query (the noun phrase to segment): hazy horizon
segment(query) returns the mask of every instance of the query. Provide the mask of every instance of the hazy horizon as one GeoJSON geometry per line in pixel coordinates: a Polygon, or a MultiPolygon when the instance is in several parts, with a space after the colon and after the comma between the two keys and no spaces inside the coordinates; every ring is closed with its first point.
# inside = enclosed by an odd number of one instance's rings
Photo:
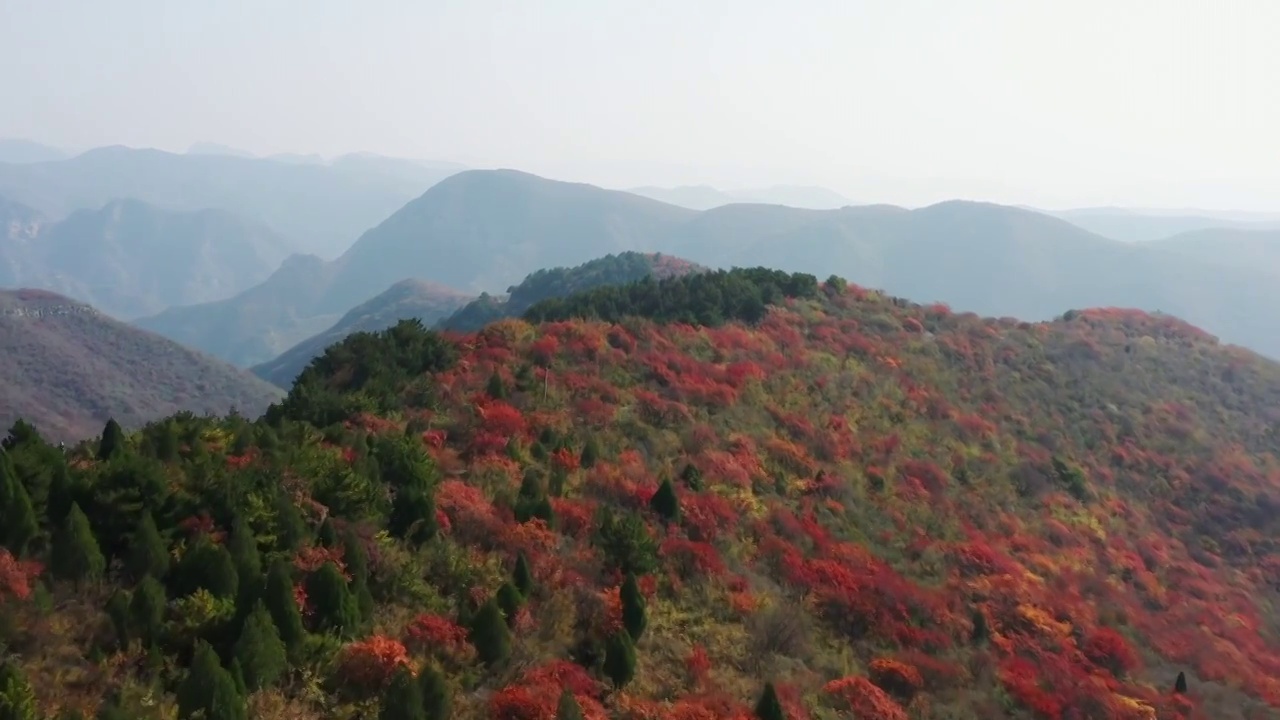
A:
{"type": "Polygon", "coordinates": [[[1172,0],[1155,8],[1090,0],[1058,6],[1003,1],[862,3],[809,0],[786,7],[758,2],[655,3],[548,0],[532,8],[511,2],[229,3],[199,6],[132,0],[107,5],[71,0],[55,3],[15,2],[0,7],[0,63],[23,70],[0,78],[10,113],[0,114],[0,137],[25,139],[74,151],[116,144],[178,152],[208,141],[262,155],[289,153],[330,157],[353,152],[523,170],[544,176],[611,187],[707,185],[726,190],[787,185],[826,187],[859,202],[916,206],[957,198],[1045,208],[1123,207],[1280,212],[1280,141],[1272,130],[1280,120],[1280,101],[1268,81],[1280,72],[1280,48],[1267,35],[1280,24],[1280,3],[1244,0],[1222,7],[1198,0],[1172,0]]]}

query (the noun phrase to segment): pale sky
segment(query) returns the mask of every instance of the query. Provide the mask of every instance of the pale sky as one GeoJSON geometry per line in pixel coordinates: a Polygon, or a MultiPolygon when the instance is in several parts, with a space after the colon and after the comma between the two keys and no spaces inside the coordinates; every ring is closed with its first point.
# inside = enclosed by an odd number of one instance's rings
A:
{"type": "Polygon", "coordinates": [[[76,150],[109,143],[183,151],[195,141],[217,142],[262,154],[281,152],[335,154],[357,151],[517,168],[547,176],[617,187],[708,183],[727,188],[787,183],[824,185],[860,201],[914,205],[956,197],[1057,208],[1101,204],[1280,211],[1280,0],[523,0],[0,0],[0,136],[30,139],[76,150]]]}

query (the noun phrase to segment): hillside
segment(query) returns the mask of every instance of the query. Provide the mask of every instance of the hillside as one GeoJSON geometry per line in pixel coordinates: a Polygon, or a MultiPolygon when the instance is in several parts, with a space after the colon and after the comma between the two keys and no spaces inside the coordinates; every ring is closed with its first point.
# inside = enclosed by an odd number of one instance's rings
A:
{"type": "Polygon", "coordinates": [[[527,276],[520,284],[510,287],[505,296],[482,295],[439,323],[438,328],[456,331],[473,332],[496,320],[520,316],[536,303],[553,298],[562,297],[607,285],[619,285],[638,281],[649,277],[664,279],[707,269],[675,257],[658,254],[647,254],[628,251],[590,261],[574,267],[562,267],[539,270],[527,276]]]}
{"type": "Polygon", "coordinates": [[[698,212],[619,192],[504,170],[461,172],[442,182],[363,235],[341,258],[321,266],[299,264],[282,270],[240,298],[220,304],[183,307],[137,321],[139,325],[245,367],[267,361],[289,347],[333,324],[341,315],[407,276],[471,292],[498,292],[519,282],[530,269],[577,265],[608,252],[663,252],[707,267],[766,266],[825,277],[832,274],[918,302],[944,302],[962,311],[1046,321],[1073,307],[1116,306],[1163,312],[1182,317],[1228,341],[1280,358],[1280,316],[1240,310],[1280,306],[1280,288],[1271,273],[1255,268],[1211,265],[1152,244],[1112,241],[1049,215],[995,204],[953,201],[913,210],[883,205],[814,210],[759,204],[731,205],[698,212]],[[268,350],[281,338],[292,338],[273,353],[268,350]]]}
{"type": "Polygon", "coordinates": [[[562,717],[774,720],[1001,718],[1257,719],[1280,711],[1277,534],[1280,469],[1274,430],[1280,406],[1280,366],[1171,318],[1118,309],[1073,311],[1050,323],[997,321],[909,303],[842,283],[755,269],[604,288],[530,309],[548,322],[502,321],[476,334],[441,337],[408,320],[380,334],[356,333],[326,352],[262,421],[183,418],[51,457],[25,428],[7,445],[18,482],[7,483],[8,544],[26,561],[10,565],[0,638],[13,657],[0,667],[14,694],[48,713],[67,706],[113,718],[184,717],[211,707],[216,718],[342,718],[379,717],[533,720],[562,717]],[[573,320],[578,314],[620,318],[620,322],[573,320]]]}
{"type": "MultiPolygon", "coordinates": [[[[99,209],[76,211],[62,221],[27,225],[38,229],[24,242],[0,243],[0,286],[42,288],[89,303],[113,316],[126,319],[157,313],[171,306],[215,301],[230,297],[265,280],[293,250],[287,241],[274,231],[221,210],[169,211],[135,200],[117,200],[99,209]]],[[[6,212],[0,200],[0,216],[6,212]]]]}
{"type": "Polygon", "coordinates": [[[822,187],[785,186],[733,191],[724,191],[707,185],[664,188],[649,186],[629,189],[632,193],[682,207],[698,210],[706,210],[725,205],[741,203],[769,204],[811,209],[833,209],[856,204],[838,193],[822,187]]]}
{"type": "Polygon", "coordinates": [[[59,149],[31,141],[11,138],[0,138],[0,163],[25,163],[44,162],[61,160],[67,157],[66,153],[59,149]]]}
{"type": "Polygon", "coordinates": [[[1188,256],[1199,261],[1236,268],[1251,269],[1280,273],[1280,229],[1260,230],[1229,228],[1214,228],[1183,233],[1158,241],[1154,247],[1188,256]]]}
{"type": "Polygon", "coordinates": [[[1275,218],[1255,217],[1225,213],[1217,215],[1143,212],[1111,208],[1094,208],[1059,211],[1050,213],[1091,232],[1120,241],[1135,242],[1162,240],[1184,233],[1224,229],[1247,230],[1280,230],[1280,221],[1275,218]]]}
{"type": "Polygon", "coordinates": [[[227,413],[232,407],[254,417],[279,395],[278,390],[254,377],[214,359],[189,350],[163,338],[114,321],[89,306],[40,290],[0,291],[0,358],[5,380],[0,386],[0,423],[7,427],[19,416],[37,424],[46,437],[64,441],[76,441],[97,434],[110,417],[129,428],[181,411],[227,413]]]}
{"type": "Polygon", "coordinates": [[[297,344],[269,362],[254,366],[251,370],[256,376],[287,390],[301,371],[315,358],[323,354],[325,349],[355,332],[376,332],[391,327],[401,320],[415,318],[430,326],[459,310],[473,297],[435,284],[409,279],[395,284],[385,292],[352,309],[330,328],[297,344]]]}
{"type": "Polygon", "coordinates": [[[95,149],[65,160],[22,164],[0,163],[0,195],[30,206],[57,220],[79,209],[95,209],[120,198],[133,198],[170,210],[189,211],[217,208],[269,226],[306,251],[332,258],[340,254],[355,238],[456,169],[419,166],[416,173],[406,177],[403,164],[391,174],[367,162],[333,166],[326,164],[302,164],[226,155],[173,154],[156,150],[115,146],[95,149]]]}

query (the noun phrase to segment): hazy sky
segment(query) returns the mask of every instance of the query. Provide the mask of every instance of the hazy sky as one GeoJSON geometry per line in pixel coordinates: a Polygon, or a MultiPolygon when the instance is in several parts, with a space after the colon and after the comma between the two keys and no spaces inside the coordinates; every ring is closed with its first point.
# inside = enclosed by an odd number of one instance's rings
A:
{"type": "Polygon", "coordinates": [[[523,0],[107,0],[0,0],[0,137],[22,137],[74,149],[115,143],[182,151],[195,141],[217,142],[261,153],[288,151],[332,155],[356,150],[524,169],[538,174],[615,186],[706,182],[726,187],[789,183],[826,185],[859,200],[917,204],[954,196],[1055,207],[1102,204],[1280,210],[1280,0],[523,0]]]}

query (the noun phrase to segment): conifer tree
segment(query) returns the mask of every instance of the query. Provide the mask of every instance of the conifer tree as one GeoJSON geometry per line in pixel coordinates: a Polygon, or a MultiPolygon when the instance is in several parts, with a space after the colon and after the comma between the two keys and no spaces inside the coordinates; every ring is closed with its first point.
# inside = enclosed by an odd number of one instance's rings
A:
{"type": "Polygon", "coordinates": [[[985,614],[979,609],[974,609],[972,613],[972,628],[971,637],[973,644],[978,645],[985,643],[989,636],[989,630],[985,614]]]}
{"type": "Polygon", "coordinates": [[[673,486],[669,478],[665,478],[650,500],[650,508],[662,518],[664,522],[672,522],[677,520],[679,516],[679,502],[673,486]]]}
{"type": "Polygon", "coordinates": [[[537,515],[539,501],[545,497],[543,490],[536,471],[531,467],[523,476],[514,508],[514,512],[517,522],[526,522],[537,515]]]}
{"type": "Polygon", "coordinates": [[[306,634],[295,596],[292,575],[289,564],[283,560],[276,560],[268,572],[264,595],[264,604],[269,612],[282,640],[290,651],[297,651],[306,634]]]}
{"type": "Polygon", "coordinates": [[[469,636],[470,641],[475,646],[479,659],[490,667],[498,666],[510,656],[510,631],[505,621],[503,613],[495,599],[490,599],[480,608],[472,619],[469,636]]]}
{"type": "Polygon", "coordinates": [[[332,561],[328,561],[308,577],[306,583],[306,592],[315,614],[316,629],[322,632],[335,632],[340,638],[352,638],[361,629],[360,613],[355,599],[351,593],[346,580],[336,565],[332,561]]]}
{"type": "Polygon", "coordinates": [[[7,452],[0,452],[0,542],[15,556],[21,557],[26,554],[30,543],[35,539],[39,532],[39,524],[28,491],[19,478],[7,452]]]}
{"type": "Polygon", "coordinates": [[[776,691],[772,682],[767,682],[755,709],[755,715],[758,720],[786,720],[785,714],[776,693],[776,691]]]}
{"type": "Polygon", "coordinates": [[[512,580],[515,587],[524,597],[528,597],[533,589],[534,578],[528,561],[523,551],[518,554],[512,576],[512,580]]]}
{"type": "Polygon", "coordinates": [[[121,426],[112,418],[107,421],[101,436],[97,456],[100,461],[107,461],[123,453],[125,449],[125,438],[121,426]]]}
{"type": "Polygon", "coordinates": [[[517,615],[524,602],[523,596],[509,581],[501,585],[495,595],[496,602],[502,611],[508,627],[514,627],[517,615]]]}
{"type": "Polygon", "coordinates": [[[620,591],[624,627],[633,640],[638,642],[647,625],[646,601],[639,588],[637,579],[634,573],[627,573],[626,577],[620,591]]]}
{"type": "Polygon", "coordinates": [[[401,667],[396,672],[382,697],[378,716],[379,720],[426,720],[421,689],[407,668],[401,667]]]}
{"type": "Polygon", "coordinates": [[[612,682],[616,689],[620,689],[629,683],[634,677],[636,658],[634,645],[630,636],[624,629],[612,634],[606,643],[603,670],[612,682]]]}
{"type": "Polygon", "coordinates": [[[449,688],[443,675],[435,665],[428,665],[421,670],[417,679],[420,687],[425,720],[450,720],[452,704],[449,688]]]}
{"type": "Polygon", "coordinates": [[[243,674],[245,685],[250,691],[273,686],[287,667],[286,647],[274,622],[264,603],[259,599],[246,620],[234,648],[234,654],[243,674]]]}
{"type": "Polygon", "coordinates": [[[207,590],[216,597],[234,600],[238,592],[239,579],[234,562],[228,549],[222,545],[215,544],[207,537],[201,537],[184,555],[179,565],[176,591],[178,595],[188,595],[202,588],[207,590]]]}
{"type": "Polygon", "coordinates": [[[237,515],[233,520],[227,542],[227,547],[241,585],[248,587],[257,587],[256,580],[261,578],[263,572],[261,554],[255,535],[243,518],[237,515]]]}
{"type": "Polygon", "coordinates": [[[46,510],[47,520],[49,526],[54,528],[61,527],[76,497],[77,487],[72,478],[69,467],[64,462],[56,465],[53,470],[46,510]]]}
{"type": "Polygon", "coordinates": [[[562,690],[558,703],[555,716],[555,720],[583,720],[581,708],[574,695],[568,688],[562,690]]]}
{"type": "Polygon", "coordinates": [[[400,488],[396,493],[387,529],[393,536],[402,538],[415,545],[420,545],[432,539],[438,531],[434,493],[426,483],[414,483],[400,488]]]}
{"type": "Polygon", "coordinates": [[[11,661],[5,661],[0,664],[0,720],[40,720],[41,716],[38,711],[35,695],[32,688],[19,667],[11,661]]]}
{"type": "Polygon", "coordinates": [[[101,577],[105,570],[106,562],[86,517],[77,502],[72,504],[63,524],[54,537],[51,555],[51,569],[55,577],[73,582],[77,588],[84,582],[96,580],[101,577]]]}
{"type": "Polygon", "coordinates": [[[343,535],[344,561],[348,572],[351,576],[351,590],[355,599],[362,623],[366,624],[372,621],[375,604],[369,586],[369,562],[367,548],[353,528],[349,527],[343,535]]]}
{"type": "Polygon", "coordinates": [[[554,497],[563,497],[566,485],[568,480],[567,471],[565,468],[558,465],[552,469],[550,479],[548,483],[548,494],[554,497]]]}
{"type": "Polygon", "coordinates": [[[138,580],[148,575],[158,580],[164,579],[169,570],[171,560],[167,545],[160,534],[150,511],[143,510],[130,543],[126,566],[129,573],[138,580]]]}
{"type": "Polygon", "coordinates": [[[197,640],[188,674],[177,689],[178,717],[183,719],[196,717],[202,711],[204,720],[247,720],[247,709],[244,698],[236,689],[234,680],[229,672],[222,668],[217,655],[209,644],[202,640],[197,640]]]}
{"type": "Polygon", "coordinates": [[[331,517],[326,517],[320,526],[317,535],[317,543],[321,546],[328,548],[333,548],[338,546],[338,537],[336,528],[331,517]]]}
{"type": "Polygon", "coordinates": [[[1175,682],[1174,692],[1177,694],[1185,694],[1188,689],[1186,677],[1184,672],[1180,671],[1175,682]]]}
{"type": "Polygon", "coordinates": [[[148,575],[143,577],[133,592],[128,611],[131,634],[139,638],[147,645],[154,645],[160,638],[167,601],[164,587],[154,578],[148,575]]]}
{"type": "Polygon", "coordinates": [[[109,598],[105,608],[106,613],[111,622],[113,630],[116,636],[117,646],[121,648],[127,648],[129,641],[129,610],[130,600],[128,592],[118,587],[109,598]]]}
{"type": "Polygon", "coordinates": [[[307,527],[297,507],[291,498],[283,490],[276,494],[274,505],[274,512],[276,543],[277,548],[284,551],[292,551],[297,549],[303,542],[308,535],[307,527]]]}
{"type": "Polygon", "coordinates": [[[487,394],[492,398],[496,400],[505,400],[508,395],[505,383],[498,372],[494,371],[489,378],[487,386],[487,394]]]}
{"type": "Polygon", "coordinates": [[[600,458],[600,448],[598,443],[594,437],[589,437],[585,443],[579,459],[580,466],[585,469],[593,467],[600,458]]]}

